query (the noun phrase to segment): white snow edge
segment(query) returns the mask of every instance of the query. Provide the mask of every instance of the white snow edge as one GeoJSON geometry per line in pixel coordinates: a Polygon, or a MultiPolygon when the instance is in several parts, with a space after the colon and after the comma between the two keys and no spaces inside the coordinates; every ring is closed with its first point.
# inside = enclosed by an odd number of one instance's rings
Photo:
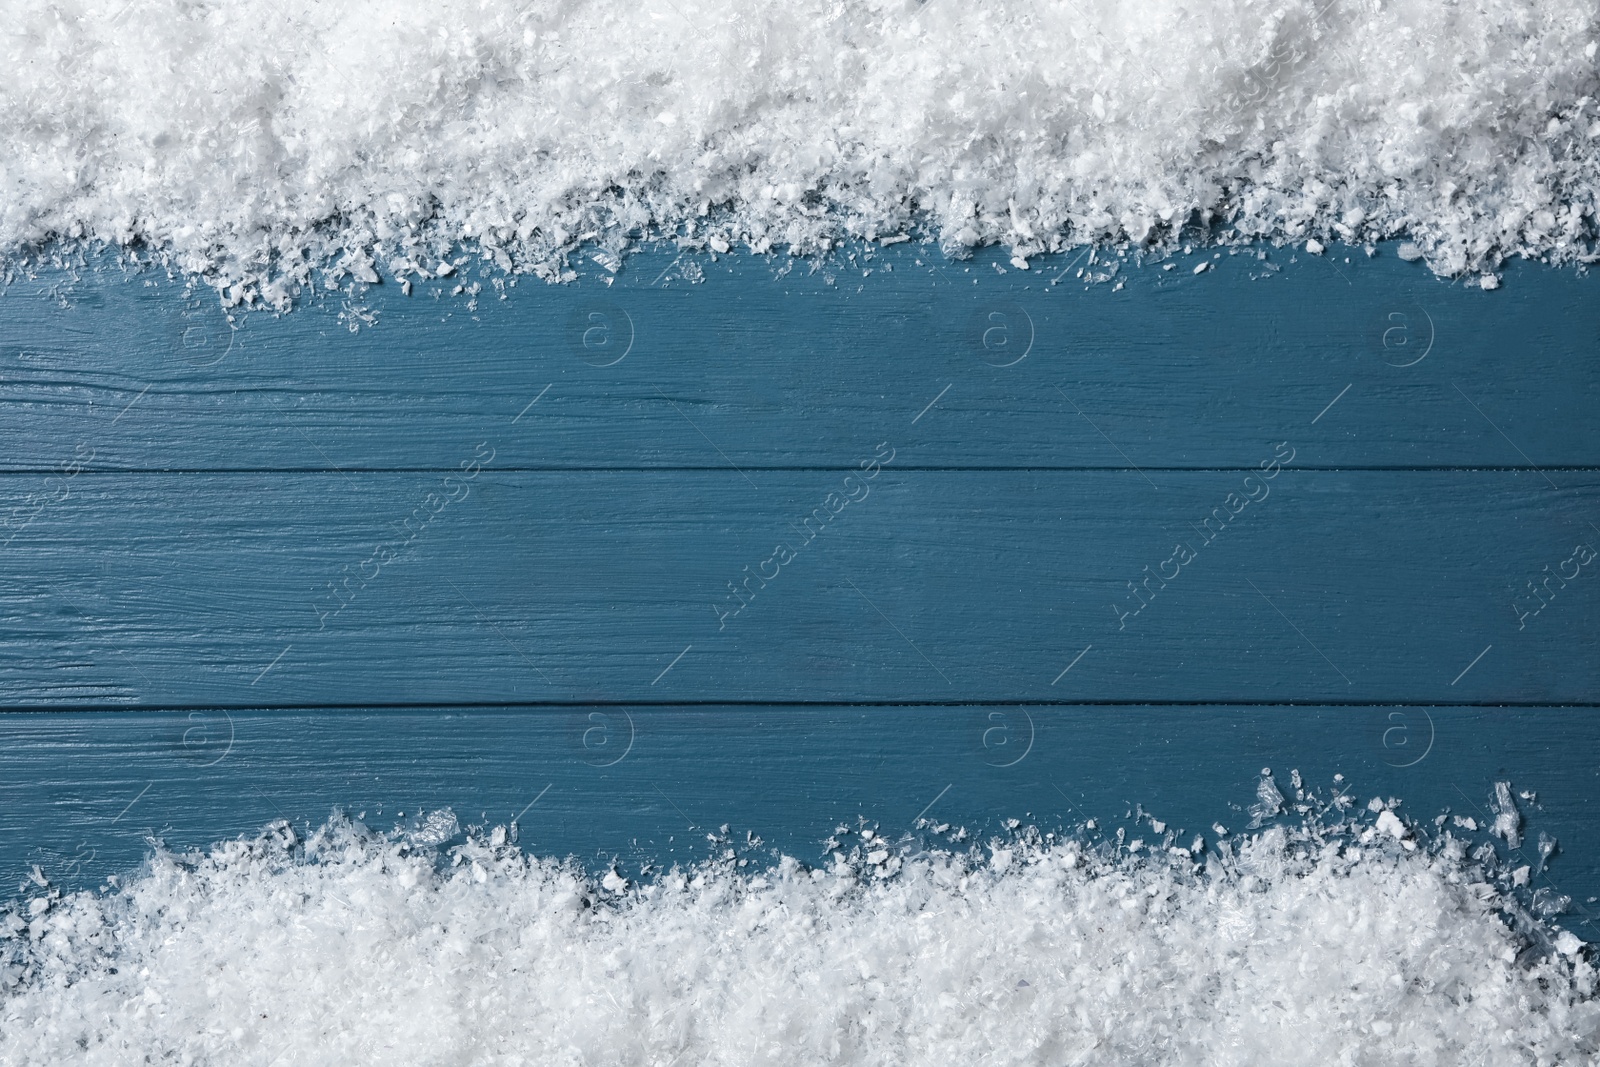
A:
{"type": "Polygon", "coordinates": [[[696,247],[819,252],[842,240],[931,236],[952,252],[1000,242],[1019,259],[1081,243],[1166,248],[1194,224],[1221,240],[1367,243],[1403,235],[1437,272],[1491,274],[1511,255],[1584,263],[1593,258],[1600,170],[1600,89],[1596,61],[1600,9],[1582,0],[1344,3],[1304,0],[1153,0],[1134,9],[1110,0],[960,4],[911,0],[650,0],[637,4],[392,0],[74,0],[50,5],[0,0],[0,254],[16,260],[73,242],[129,248],[213,283],[228,301],[286,306],[308,287],[432,276],[466,242],[497,270],[564,278],[568,256],[584,245],[614,256],[642,236],[674,236],[696,247]]]}

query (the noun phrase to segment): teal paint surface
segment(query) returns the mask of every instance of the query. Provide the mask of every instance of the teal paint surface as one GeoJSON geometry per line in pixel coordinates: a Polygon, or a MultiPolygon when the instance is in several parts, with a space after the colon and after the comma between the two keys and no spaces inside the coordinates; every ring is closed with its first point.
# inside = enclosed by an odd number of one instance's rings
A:
{"type": "Polygon", "coordinates": [[[1392,256],[1231,256],[1135,269],[1085,289],[1070,258],[1021,273],[990,254],[962,264],[905,245],[812,272],[783,258],[698,260],[643,254],[619,276],[467,294],[385,286],[277,316],[235,316],[160,276],[88,272],[13,282],[0,303],[0,689],[5,804],[0,870],[18,877],[32,862],[82,880],[137,862],[149,832],[192,846],[281,817],[316,823],[337,806],[373,815],[449,803],[467,820],[506,821],[548,785],[523,842],[559,854],[668,858],[724,822],[801,856],[838,821],[863,816],[895,829],[937,796],[950,822],[1115,820],[1136,803],[1193,833],[1220,821],[1238,830],[1261,767],[1406,800],[1412,818],[1481,805],[1497,777],[1539,794],[1528,820],[1563,841],[1549,876],[1578,903],[1600,891],[1600,842],[1594,839],[1600,544],[1600,307],[1585,276],[1520,265],[1495,294],[1441,282],[1392,256]],[[997,767],[1025,734],[1026,758],[997,767]]]}
{"type": "MultiPolygon", "coordinates": [[[[622,702],[1291,702],[1579,704],[1591,701],[1600,682],[1593,613],[1600,600],[1600,558],[1580,566],[1574,547],[1599,542],[1585,518],[1600,511],[1595,474],[1565,471],[1560,492],[1529,471],[898,471],[774,471],[182,473],[82,474],[4,550],[12,586],[32,590],[12,603],[0,649],[0,678],[16,707],[194,707],[622,702]]],[[[51,477],[9,477],[11,500],[48,499],[51,477]]]]}

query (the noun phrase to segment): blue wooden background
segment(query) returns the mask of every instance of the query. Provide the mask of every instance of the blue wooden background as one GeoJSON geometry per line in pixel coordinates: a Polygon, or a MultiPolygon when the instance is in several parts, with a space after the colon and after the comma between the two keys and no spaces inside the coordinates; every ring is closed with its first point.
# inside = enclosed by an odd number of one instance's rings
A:
{"type": "Polygon", "coordinates": [[[60,271],[14,282],[0,300],[0,540],[0,873],[85,883],[138,862],[150,837],[198,845],[282,817],[316,824],[337,805],[382,826],[448,804],[467,822],[518,823],[525,846],[601,864],[692,857],[723,824],[809,860],[835,825],[864,817],[898,833],[923,816],[975,828],[1119,821],[1138,804],[1187,834],[1243,825],[1260,770],[1298,771],[1325,796],[1334,773],[1358,796],[1402,797],[1413,819],[1450,811],[1483,819],[1497,778],[1538,794],[1524,814],[1562,844],[1542,883],[1572,896],[1580,933],[1600,889],[1596,620],[1600,618],[1600,308],[1594,282],[1573,272],[1517,265],[1497,293],[1442,281],[1390,254],[1213,253],[1112,273],[1080,253],[1015,269],[998,253],[956,263],[923,246],[847,252],[820,269],[786,258],[644,253],[616,277],[597,267],[569,286],[448,279],[403,295],[395,285],[326,296],[286,316],[234,314],[158,272],[60,271]]]}

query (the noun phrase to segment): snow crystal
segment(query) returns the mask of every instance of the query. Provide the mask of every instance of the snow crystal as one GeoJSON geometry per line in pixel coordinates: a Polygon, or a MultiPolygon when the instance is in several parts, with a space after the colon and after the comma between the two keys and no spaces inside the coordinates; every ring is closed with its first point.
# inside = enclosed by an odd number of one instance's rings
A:
{"type": "Polygon", "coordinates": [[[1248,824],[1250,829],[1255,829],[1283,812],[1285,799],[1277,786],[1269,768],[1263,768],[1256,789],[1257,801],[1249,809],[1253,820],[1248,824]]]}
{"type": "Polygon", "coordinates": [[[1380,813],[1376,822],[1376,829],[1380,832],[1388,834],[1398,841],[1405,838],[1408,832],[1404,825],[1392,811],[1385,810],[1380,813]]]}
{"type": "Polygon", "coordinates": [[[285,304],[312,282],[341,285],[452,274],[447,257],[469,246],[493,269],[568,278],[567,258],[582,246],[618,252],[640,237],[672,236],[689,248],[824,251],[846,238],[887,243],[917,234],[955,251],[1002,242],[1020,267],[1033,255],[1083,243],[1173,248],[1194,231],[1225,241],[1264,238],[1319,251],[1331,240],[1361,245],[1403,234],[1402,256],[1426,259],[1437,271],[1491,278],[1505,257],[1521,253],[1570,263],[1590,257],[1600,193],[1600,94],[1593,57],[1600,19],[1593,1],[1329,4],[1322,0],[1162,0],[1132,8],[1111,0],[958,4],[876,0],[683,0],[640,4],[314,0],[0,0],[0,253],[14,259],[77,240],[131,247],[212,282],[227,299],[285,304]]]}
{"type": "Polygon", "coordinates": [[[1521,817],[1513,796],[1510,782],[1496,782],[1493,806],[1496,814],[1490,829],[1491,833],[1503,839],[1510,848],[1518,848],[1521,843],[1521,817]]]}
{"type": "Polygon", "coordinates": [[[1540,860],[1540,869],[1543,870],[1548,867],[1551,857],[1558,851],[1559,847],[1558,841],[1546,832],[1541,830],[1538,835],[1537,842],[1537,849],[1540,860]]]}
{"type": "Polygon", "coordinates": [[[1521,914],[1448,833],[1415,853],[1392,847],[1391,831],[1359,850],[1347,835],[1377,828],[1271,828],[1195,858],[1181,848],[1131,856],[1109,844],[1022,831],[964,854],[902,846],[885,872],[883,839],[817,870],[787,858],[748,874],[730,857],[632,882],[611,866],[597,884],[574,864],[529,858],[490,832],[441,851],[339,819],[301,841],[281,825],[201,854],[156,853],[143,873],[106,892],[36,896],[31,924],[12,913],[0,925],[0,1061],[7,1064],[248,1063],[265,1064],[616,1063],[777,1064],[1125,1063],[1589,1062],[1600,1043],[1596,974],[1581,940],[1521,914]]]}

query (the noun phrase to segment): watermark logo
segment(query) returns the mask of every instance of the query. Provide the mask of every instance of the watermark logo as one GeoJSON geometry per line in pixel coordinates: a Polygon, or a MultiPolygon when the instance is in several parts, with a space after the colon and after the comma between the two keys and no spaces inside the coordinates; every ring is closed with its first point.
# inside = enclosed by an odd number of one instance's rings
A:
{"type": "Polygon", "coordinates": [[[70,482],[95,458],[95,450],[86,443],[80,443],[75,447],[73,459],[59,466],[43,481],[41,490],[27,493],[20,502],[0,514],[0,535],[5,536],[0,542],[0,548],[8,545],[41,514],[53,505],[66,502],[71,497],[70,482]]]}
{"type": "Polygon", "coordinates": [[[235,739],[235,723],[226,711],[207,712],[194,710],[188,714],[176,747],[177,753],[181,758],[202,768],[215,766],[229,755],[235,739]]]}
{"type": "Polygon", "coordinates": [[[1153,572],[1149,564],[1144,567],[1139,580],[1126,582],[1128,594],[1120,604],[1113,601],[1110,607],[1118,622],[1118,631],[1125,629],[1129,620],[1138,616],[1188,566],[1251,505],[1263,503],[1270,495],[1271,489],[1268,483],[1295,459],[1296,451],[1286,440],[1275,445],[1273,457],[1259,462],[1257,471],[1245,476],[1238,491],[1227,494],[1222,504],[1216,507],[1196,525],[1190,524],[1197,537],[1193,543],[1187,540],[1178,543],[1168,558],[1158,563],[1153,572]]]}
{"type": "Polygon", "coordinates": [[[1014,302],[1004,302],[988,306],[973,313],[967,328],[968,341],[985,363],[997,368],[1011,367],[1023,361],[1031,352],[1035,338],[1035,328],[1032,318],[1022,306],[1014,302]]]}
{"type": "Polygon", "coordinates": [[[568,339],[572,351],[588,365],[598,368],[610,367],[620,363],[631,351],[635,338],[634,323],[628,312],[615,303],[606,302],[586,306],[575,314],[569,324],[568,339]]]}
{"type": "Polygon", "coordinates": [[[1422,762],[1430,753],[1435,741],[1435,725],[1428,711],[1422,707],[1389,711],[1380,739],[1383,761],[1391,767],[1406,768],[1422,762]]]}
{"type": "Polygon", "coordinates": [[[245,319],[236,320],[234,316],[223,311],[213,302],[198,301],[191,303],[179,316],[174,328],[177,336],[177,344],[169,350],[170,358],[198,368],[215,366],[228,357],[235,348],[237,336],[245,319]]]}
{"type": "Polygon", "coordinates": [[[981,757],[986,764],[998,768],[1008,768],[1019,764],[1030,754],[1035,738],[1035,726],[1030,714],[1023,708],[1012,710],[993,710],[988,712],[979,739],[981,757]]]}
{"type": "Polygon", "coordinates": [[[320,630],[325,628],[329,619],[335,618],[375,581],[386,567],[398,561],[437,517],[453,504],[466,499],[475,478],[495,458],[495,449],[486,441],[475,446],[473,456],[460,462],[456,473],[444,477],[436,492],[429,492],[405,519],[394,526],[394,534],[373,547],[368,555],[354,566],[347,564],[342,567],[339,578],[325,583],[325,591],[311,606],[318,619],[320,630]]]}
{"type": "Polygon", "coordinates": [[[1549,564],[1544,566],[1540,576],[1525,583],[1526,592],[1513,596],[1511,607],[1517,618],[1519,631],[1525,629],[1529,619],[1537,616],[1554,601],[1567,584],[1581,576],[1584,568],[1593,563],[1597,555],[1596,550],[1587,543],[1579,543],[1573,549],[1570,555],[1559,563],[1554,571],[1549,564]]]}
{"type": "Polygon", "coordinates": [[[830,524],[852,504],[864,502],[871,493],[870,482],[895,458],[896,450],[884,441],[878,445],[873,455],[860,460],[857,471],[845,477],[836,491],[829,492],[811,512],[789,526],[793,535],[778,543],[767,558],[743,569],[738,582],[726,582],[728,593],[711,604],[719,622],[718,631],[725,629],[729,620],[740,615],[770,583],[776,580],[784,568],[792,564],[817,537],[831,528],[830,524]]]}
{"type": "Polygon", "coordinates": [[[614,766],[627,757],[635,743],[636,731],[634,720],[626,710],[595,710],[588,713],[586,719],[581,723],[578,741],[582,760],[592,767],[603,768],[614,766]]]}
{"type": "Polygon", "coordinates": [[[1389,312],[1385,317],[1381,339],[1385,363],[1391,367],[1404,368],[1416,365],[1429,355],[1435,339],[1435,329],[1430,314],[1418,305],[1389,312]]]}

